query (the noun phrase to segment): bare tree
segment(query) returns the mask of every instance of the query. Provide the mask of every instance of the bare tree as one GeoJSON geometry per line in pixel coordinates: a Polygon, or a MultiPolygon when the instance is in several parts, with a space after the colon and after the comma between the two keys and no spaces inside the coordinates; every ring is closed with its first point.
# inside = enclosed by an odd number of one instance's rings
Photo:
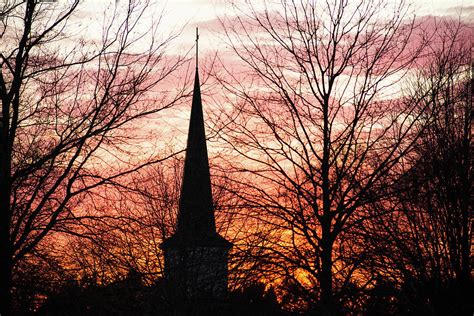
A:
{"type": "Polygon", "coordinates": [[[293,1],[269,2],[259,8],[250,5],[237,11],[236,17],[224,19],[222,23],[229,46],[239,59],[238,70],[229,69],[215,75],[227,97],[215,121],[221,139],[237,158],[228,160],[233,167],[227,174],[242,190],[236,192],[247,215],[263,224],[254,235],[259,241],[258,259],[273,267],[270,271],[291,286],[296,296],[294,306],[306,304],[307,308],[321,311],[327,316],[340,312],[346,290],[353,284],[363,288],[372,282],[373,276],[363,274],[359,268],[366,255],[362,244],[348,238],[347,232],[360,225],[370,216],[366,210],[368,205],[393,193],[389,183],[396,183],[400,175],[398,164],[413,149],[419,134],[418,126],[422,95],[417,98],[405,98],[400,85],[423,50],[426,39],[410,15],[410,7],[403,3],[394,5],[384,1],[293,1]]]}
{"type": "Polygon", "coordinates": [[[417,310],[419,314],[427,313],[446,314],[462,314],[468,312],[469,294],[472,288],[470,259],[472,240],[472,146],[472,96],[471,49],[469,41],[469,28],[461,22],[447,19],[438,24],[436,35],[431,42],[427,59],[412,84],[412,94],[426,94],[425,101],[428,106],[424,110],[423,120],[425,124],[412,156],[407,159],[406,170],[398,185],[400,191],[396,196],[375,205],[376,211],[385,210],[386,215],[375,217],[360,229],[363,233],[366,246],[371,254],[372,266],[401,292],[398,303],[399,307],[404,302],[406,309],[417,310]]]}
{"type": "Polygon", "coordinates": [[[81,195],[104,184],[110,184],[146,164],[160,160],[150,154],[139,162],[139,147],[134,146],[133,137],[137,136],[136,120],[174,105],[184,94],[182,89],[166,89],[158,85],[167,81],[183,62],[183,57],[169,57],[165,55],[174,35],[160,37],[157,31],[162,15],[154,15],[154,23],[149,30],[139,30],[144,24],[142,20],[149,6],[148,1],[111,2],[100,30],[84,27],[88,22],[80,21],[81,7],[80,1],[50,3],[46,1],[4,1],[0,8],[0,39],[0,97],[2,101],[0,149],[0,315],[10,315],[12,270],[19,261],[38,246],[45,237],[54,230],[58,222],[74,221],[85,213],[78,214],[81,195]],[[91,37],[82,37],[77,34],[86,30],[91,37]]]}
{"type": "MultiPolygon", "coordinates": [[[[96,193],[90,191],[80,205],[106,215],[77,218],[74,222],[58,222],[54,231],[64,241],[59,247],[62,253],[60,261],[64,270],[69,270],[74,280],[84,280],[78,285],[84,289],[109,285],[124,279],[130,271],[139,271],[146,291],[154,291],[153,303],[157,309],[166,309],[171,299],[170,289],[164,286],[163,279],[164,264],[161,243],[172,235],[176,228],[178,204],[182,178],[183,158],[173,157],[161,163],[148,166],[121,180],[119,184],[105,185],[96,193]]],[[[235,232],[233,214],[225,210],[233,208],[231,204],[234,199],[228,194],[229,189],[224,177],[212,177],[217,228],[220,233],[233,240],[235,232]]],[[[239,264],[230,264],[238,272],[230,272],[239,276],[232,278],[232,288],[242,286],[242,270],[239,264]]],[[[59,246],[43,243],[36,249],[41,249],[48,245],[48,253],[59,246]]],[[[44,296],[48,293],[39,291],[40,296],[44,296]]]]}

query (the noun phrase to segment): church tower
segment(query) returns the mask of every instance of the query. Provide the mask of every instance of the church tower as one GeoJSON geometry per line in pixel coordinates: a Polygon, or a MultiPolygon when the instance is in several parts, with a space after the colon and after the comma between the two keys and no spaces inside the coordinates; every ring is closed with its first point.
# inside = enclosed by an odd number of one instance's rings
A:
{"type": "Polygon", "coordinates": [[[233,245],[216,232],[212,193],[204,124],[198,69],[197,56],[198,33],[196,29],[196,70],[187,144],[176,231],[172,236],[164,241],[161,246],[164,252],[165,262],[165,278],[172,292],[173,299],[180,301],[205,301],[212,302],[224,299],[227,293],[227,270],[228,253],[233,245]]]}

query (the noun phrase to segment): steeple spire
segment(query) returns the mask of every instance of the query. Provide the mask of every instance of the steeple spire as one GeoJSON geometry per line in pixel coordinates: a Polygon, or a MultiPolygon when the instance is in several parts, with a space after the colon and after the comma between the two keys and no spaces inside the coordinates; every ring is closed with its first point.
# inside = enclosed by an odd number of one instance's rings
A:
{"type": "Polygon", "coordinates": [[[169,243],[188,244],[210,244],[219,246],[230,247],[230,243],[217,234],[214,215],[214,209],[207,150],[202,104],[198,68],[198,43],[199,35],[197,27],[196,30],[196,68],[192,103],[184,168],[179,207],[178,213],[177,228],[175,234],[164,243],[165,248],[169,243]]]}
{"type": "Polygon", "coordinates": [[[198,68],[198,42],[199,38],[198,27],[196,27],[196,54],[195,59],[196,57],[196,71],[198,68]]]}
{"type": "Polygon", "coordinates": [[[213,203],[207,149],[204,124],[198,69],[196,69],[192,104],[184,169],[179,210],[177,233],[192,234],[195,238],[198,235],[210,235],[215,234],[214,210],[213,203]]]}

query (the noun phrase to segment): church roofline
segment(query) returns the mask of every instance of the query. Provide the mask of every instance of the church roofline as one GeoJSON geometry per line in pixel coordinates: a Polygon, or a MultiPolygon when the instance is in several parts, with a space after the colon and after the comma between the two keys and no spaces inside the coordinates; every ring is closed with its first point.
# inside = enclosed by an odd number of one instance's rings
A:
{"type": "Polygon", "coordinates": [[[223,248],[232,249],[233,244],[217,233],[213,235],[209,236],[203,236],[197,239],[196,236],[190,236],[178,233],[176,233],[168,238],[161,244],[160,248],[163,249],[175,248],[198,247],[208,247],[223,248]]]}

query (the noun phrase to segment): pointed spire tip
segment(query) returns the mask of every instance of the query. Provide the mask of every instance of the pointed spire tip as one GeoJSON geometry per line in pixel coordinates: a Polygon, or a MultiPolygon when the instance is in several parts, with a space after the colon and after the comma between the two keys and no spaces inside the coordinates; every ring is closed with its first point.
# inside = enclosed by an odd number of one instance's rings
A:
{"type": "Polygon", "coordinates": [[[196,27],[196,70],[198,67],[198,44],[199,36],[198,27],[196,27]]]}

